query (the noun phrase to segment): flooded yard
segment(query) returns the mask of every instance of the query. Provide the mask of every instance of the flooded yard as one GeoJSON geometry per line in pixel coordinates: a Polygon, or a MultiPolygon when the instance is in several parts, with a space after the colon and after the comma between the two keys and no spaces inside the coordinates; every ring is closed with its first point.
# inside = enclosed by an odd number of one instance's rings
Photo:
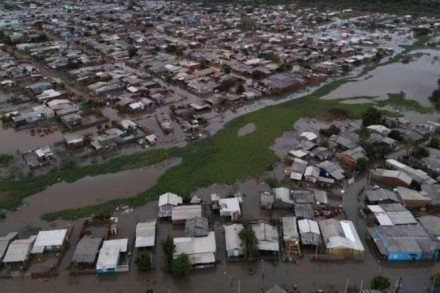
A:
{"type": "Polygon", "coordinates": [[[416,100],[423,105],[430,106],[429,97],[437,87],[437,83],[440,76],[440,51],[432,50],[421,50],[413,52],[410,63],[403,63],[399,62],[379,67],[353,82],[345,84],[322,98],[323,99],[337,99],[363,97],[377,97],[377,99],[388,99],[387,94],[404,92],[406,98],[416,100]]]}

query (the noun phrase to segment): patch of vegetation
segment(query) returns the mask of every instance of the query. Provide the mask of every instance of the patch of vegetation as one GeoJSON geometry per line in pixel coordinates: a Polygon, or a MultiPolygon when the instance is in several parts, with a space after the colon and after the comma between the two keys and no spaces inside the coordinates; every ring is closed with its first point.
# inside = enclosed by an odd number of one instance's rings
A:
{"type": "Polygon", "coordinates": [[[254,230],[250,227],[244,227],[239,233],[239,237],[241,241],[241,246],[244,252],[244,256],[248,259],[252,259],[258,256],[259,251],[258,248],[258,241],[255,234],[254,230]]]}
{"type": "Polygon", "coordinates": [[[173,275],[180,277],[188,276],[191,272],[192,270],[192,266],[189,259],[188,255],[184,254],[182,254],[175,258],[172,262],[172,271],[173,275]]]}
{"type": "Polygon", "coordinates": [[[391,130],[391,131],[388,136],[389,137],[399,142],[403,142],[405,139],[403,135],[397,130],[391,130]]]}
{"type": "Polygon", "coordinates": [[[138,269],[138,270],[143,272],[152,270],[152,263],[150,255],[148,252],[140,252],[136,257],[134,262],[138,269]]]}
{"type": "Polygon", "coordinates": [[[340,128],[334,125],[332,125],[328,128],[324,129],[324,128],[319,130],[319,133],[324,136],[327,137],[331,137],[332,135],[336,135],[340,133],[340,128]]]}
{"type": "Polygon", "coordinates": [[[372,107],[363,113],[362,118],[362,125],[363,127],[367,127],[371,125],[374,125],[381,124],[382,120],[382,113],[377,109],[372,107]]]}
{"type": "Polygon", "coordinates": [[[8,154],[0,154],[0,167],[3,167],[8,166],[13,159],[13,156],[8,154]]]}
{"type": "Polygon", "coordinates": [[[171,272],[172,270],[173,257],[175,250],[175,246],[172,238],[168,235],[166,239],[161,242],[161,246],[164,254],[164,265],[165,263],[164,271],[167,272],[171,272]]]}
{"type": "Polygon", "coordinates": [[[354,165],[354,170],[357,170],[355,171],[361,172],[365,170],[367,165],[367,161],[363,158],[361,158],[357,160],[354,165]]]}
{"type": "Polygon", "coordinates": [[[401,92],[399,93],[389,93],[388,96],[389,98],[386,100],[377,102],[377,105],[381,107],[388,105],[396,106],[404,108],[407,110],[414,111],[423,114],[432,113],[433,111],[432,107],[427,107],[423,106],[418,102],[416,100],[406,99],[405,97],[405,93],[401,92]]]}
{"type": "Polygon", "coordinates": [[[432,137],[429,143],[428,142],[428,147],[440,150],[440,139],[437,137],[432,137]]]}
{"type": "Polygon", "coordinates": [[[389,278],[381,276],[376,276],[371,279],[369,284],[371,289],[378,290],[384,290],[388,289],[391,285],[389,278]]]}

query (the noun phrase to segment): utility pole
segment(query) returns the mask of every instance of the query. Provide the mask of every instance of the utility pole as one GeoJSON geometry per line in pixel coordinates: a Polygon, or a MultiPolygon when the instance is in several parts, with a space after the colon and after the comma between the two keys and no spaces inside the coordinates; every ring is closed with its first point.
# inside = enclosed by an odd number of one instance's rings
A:
{"type": "Polygon", "coordinates": [[[261,260],[262,266],[262,290],[264,293],[265,283],[265,276],[264,265],[264,261],[263,259],[261,260]]]}
{"type": "Polygon", "coordinates": [[[359,293],[362,293],[364,280],[362,278],[361,283],[359,293]]]}
{"type": "Polygon", "coordinates": [[[434,275],[434,277],[432,281],[431,288],[430,292],[433,293],[434,291],[436,280],[436,275],[434,275]]]}
{"type": "Polygon", "coordinates": [[[241,281],[239,278],[238,283],[238,293],[242,293],[240,292],[241,290],[241,281]]]}

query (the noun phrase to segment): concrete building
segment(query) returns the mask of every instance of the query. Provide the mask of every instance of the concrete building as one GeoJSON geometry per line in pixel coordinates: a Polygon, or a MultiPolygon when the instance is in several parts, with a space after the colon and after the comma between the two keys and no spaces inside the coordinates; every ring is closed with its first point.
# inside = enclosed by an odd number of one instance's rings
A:
{"type": "Polygon", "coordinates": [[[96,273],[101,274],[108,273],[125,272],[129,270],[128,265],[121,265],[121,258],[122,254],[127,252],[128,246],[128,239],[116,239],[114,240],[108,240],[104,241],[102,246],[99,252],[98,259],[96,265],[96,273]]]}
{"type": "Polygon", "coordinates": [[[240,203],[238,199],[234,197],[235,198],[220,198],[219,200],[220,216],[223,217],[230,217],[231,219],[235,219],[241,216],[241,212],[240,203]]]}

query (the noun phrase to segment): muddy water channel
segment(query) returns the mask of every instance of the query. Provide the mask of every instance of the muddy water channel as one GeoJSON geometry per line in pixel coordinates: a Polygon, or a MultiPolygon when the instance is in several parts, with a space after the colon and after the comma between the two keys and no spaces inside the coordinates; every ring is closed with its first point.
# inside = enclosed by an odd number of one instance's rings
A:
{"type": "Polygon", "coordinates": [[[48,187],[43,191],[26,198],[22,207],[18,210],[7,214],[6,220],[0,223],[0,235],[9,231],[19,231],[24,227],[34,224],[39,221],[41,215],[48,212],[56,211],[93,205],[109,201],[118,198],[125,198],[132,197],[139,193],[148,189],[155,185],[159,177],[164,174],[166,170],[181,163],[181,158],[173,158],[157,164],[141,168],[122,171],[118,173],[101,175],[92,177],[88,176],[72,183],[61,182],[48,187]]]}
{"type": "Polygon", "coordinates": [[[412,53],[411,61],[407,63],[403,63],[399,62],[379,67],[353,82],[345,84],[322,98],[323,99],[334,99],[358,97],[363,96],[376,97],[379,99],[387,99],[387,94],[404,92],[408,99],[417,100],[420,104],[430,106],[429,97],[437,87],[437,83],[440,76],[440,51],[432,50],[419,50],[412,53]]]}

